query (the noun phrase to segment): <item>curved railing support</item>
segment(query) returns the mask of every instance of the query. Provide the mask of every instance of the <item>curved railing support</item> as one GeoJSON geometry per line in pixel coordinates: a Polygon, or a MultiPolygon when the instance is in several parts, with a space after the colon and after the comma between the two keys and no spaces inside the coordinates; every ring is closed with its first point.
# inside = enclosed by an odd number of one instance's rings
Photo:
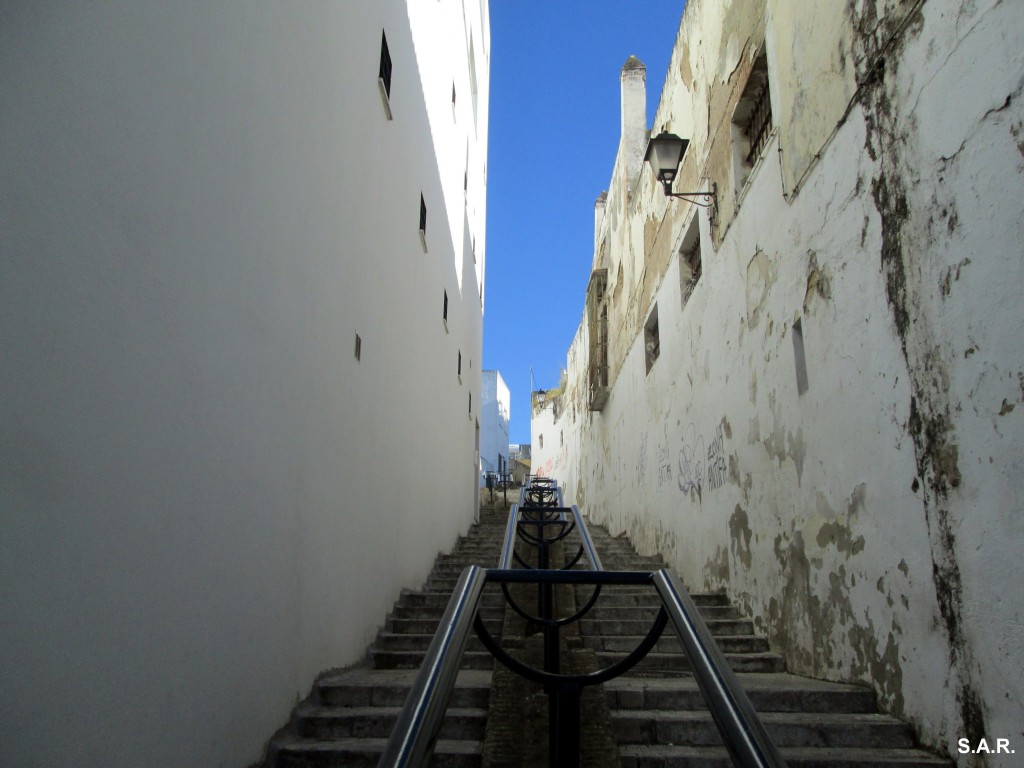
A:
{"type": "Polygon", "coordinates": [[[735,764],[748,768],[785,768],[785,763],[772,742],[694,602],[679,580],[668,571],[605,571],[577,507],[571,507],[571,521],[561,505],[561,491],[552,481],[536,482],[534,498],[543,498],[543,504],[533,504],[524,488],[519,503],[512,506],[497,570],[470,566],[461,575],[379,763],[379,768],[421,768],[429,762],[454,685],[470,632],[474,629],[487,650],[506,666],[526,678],[543,684],[549,695],[549,762],[559,766],[579,765],[580,695],[584,687],[603,683],[629,670],[653,649],[668,622],[672,622],[709,709],[735,764]],[[560,674],[558,628],[581,618],[596,604],[603,585],[641,585],[655,588],[663,604],[646,635],[632,652],[603,670],[580,675],[560,674]],[[477,610],[487,581],[499,584],[509,605],[523,618],[541,623],[545,631],[544,670],[532,668],[511,656],[489,632],[477,610]],[[557,584],[594,586],[594,594],[571,617],[554,617],[553,588],[557,584]],[[580,551],[567,569],[552,569],[548,561],[548,545],[565,537],[573,528],[580,534],[580,551]],[[538,586],[538,617],[531,616],[513,600],[507,585],[519,583],[538,586]],[[516,537],[538,547],[538,567],[510,568],[514,559],[523,562],[515,552],[516,537]],[[585,554],[592,570],[570,569],[585,554]],[[523,535],[520,525],[537,526],[537,536],[523,535]],[[561,526],[552,538],[545,537],[545,528],[561,526]]]}

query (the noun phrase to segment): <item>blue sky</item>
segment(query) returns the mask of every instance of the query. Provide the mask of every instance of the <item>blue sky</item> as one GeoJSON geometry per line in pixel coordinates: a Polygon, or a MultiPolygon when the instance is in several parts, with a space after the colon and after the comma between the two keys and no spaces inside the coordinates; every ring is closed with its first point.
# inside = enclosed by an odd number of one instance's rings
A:
{"type": "Polygon", "coordinates": [[[683,10],[685,0],[491,0],[491,45],[486,286],[483,350],[483,368],[498,370],[511,391],[510,443],[530,442],[530,368],[537,388],[556,387],[569,345],[581,320],[593,252],[593,206],[598,195],[608,187],[619,138],[619,71],[630,55],[636,55],[647,67],[648,128],[653,118],[683,10]]]}

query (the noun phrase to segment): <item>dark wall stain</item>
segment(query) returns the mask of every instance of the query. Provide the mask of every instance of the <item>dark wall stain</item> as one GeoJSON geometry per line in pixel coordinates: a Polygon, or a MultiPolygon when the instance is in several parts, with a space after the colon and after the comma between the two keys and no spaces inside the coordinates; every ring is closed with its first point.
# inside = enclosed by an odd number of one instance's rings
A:
{"type": "Polygon", "coordinates": [[[704,587],[709,590],[724,589],[728,588],[730,581],[729,552],[723,547],[718,547],[713,557],[704,564],[703,569],[704,587]]]}
{"type": "MultiPolygon", "coordinates": [[[[894,623],[890,628],[885,646],[879,651],[879,633],[872,622],[854,612],[850,598],[850,591],[857,579],[842,565],[828,574],[828,592],[825,599],[818,598],[812,590],[811,579],[812,571],[820,571],[823,564],[807,557],[802,532],[795,530],[789,536],[777,535],[774,544],[774,551],[786,580],[779,600],[772,598],[769,603],[765,630],[769,635],[774,646],[782,650],[793,669],[801,673],[824,677],[840,666],[836,647],[827,638],[846,635],[846,645],[853,653],[851,672],[855,678],[874,681],[882,704],[892,711],[902,711],[904,705],[902,668],[899,653],[900,628],[894,623]],[[808,627],[816,641],[810,649],[792,638],[792,627],[808,627]]],[[[877,587],[882,592],[883,586],[881,578],[877,587]]]]}
{"type": "Polygon", "coordinates": [[[752,559],[750,547],[751,534],[748,516],[745,510],[738,503],[729,521],[729,527],[731,539],[731,547],[732,555],[742,563],[746,569],[750,569],[752,559]]]}
{"type": "Polygon", "coordinates": [[[871,184],[872,197],[880,219],[882,240],[880,262],[886,297],[911,382],[910,413],[906,428],[913,442],[918,475],[922,482],[923,508],[931,545],[933,578],[940,614],[949,642],[950,667],[955,669],[963,734],[975,743],[986,734],[980,697],[972,682],[970,653],[961,615],[962,585],[948,495],[961,484],[959,457],[948,394],[946,361],[921,308],[921,296],[928,293],[921,284],[927,242],[917,234],[927,228],[926,211],[914,211],[908,200],[922,197],[907,192],[915,177],[913,147],[907,145],[912,126],[898,114],[895,79],[903,43],[918,32],[923,21],[919,8],[906,17],[893,13],[891,19],[877,19],[874,3],[867,2],[859,13],[852,3],[848,9],[856,31],[858,77],[867,130],[866,150],[877,163],[877,173],[871,184]]]}
{"type": "Polygon", "coordinates": [[[819,547],[824,548],[834,544],[839,552],[849,555],[859,554],[864,548],[865,540],[863,536],[859,536],[854,540],[849,527],[843,525],[837,521],[832,521],[821,526],[816,537],[816,541],[819,547]]]}

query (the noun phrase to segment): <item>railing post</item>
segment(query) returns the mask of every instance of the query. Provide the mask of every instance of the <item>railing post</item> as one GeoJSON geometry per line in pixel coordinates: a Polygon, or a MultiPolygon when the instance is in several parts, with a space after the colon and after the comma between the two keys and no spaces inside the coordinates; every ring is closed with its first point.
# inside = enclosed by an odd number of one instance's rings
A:
{"type": "Polygon", "coordinates": [[[549,767],[554,768],[580,768],[580,750],[581,704],[582,688],[574,683],[561,683],[550,693],[549,726],[549,767]]]}

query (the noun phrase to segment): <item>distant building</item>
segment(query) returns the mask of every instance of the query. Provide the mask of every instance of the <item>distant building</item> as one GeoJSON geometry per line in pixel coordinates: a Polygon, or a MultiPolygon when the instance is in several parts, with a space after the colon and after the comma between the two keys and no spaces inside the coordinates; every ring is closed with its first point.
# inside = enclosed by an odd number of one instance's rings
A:
{"type": "Polygon", "coordinates": [[[513,459],[528,460],[531,456],[531,444],[509,444],[509,457],[513,459]]]}
{"type": "Polygon", "coordinates": [[[487,1],[356,3],[239,2],[186,4],[135,0],[129,3],[5,4],[0,31],[0,600],[0,674],[6,703],[0,710],[0,766],[251,766],[321,670],[362,662],[367,644],[402,589],[421,585],[438,553],[469,528],[478,507],[476,442],[481,413],[481,361],[490,36],[487,1]],[[445,447],[425,460],[417,450],[441,437],[445,447]]]}
{"type": "Polygon", "coordinates": [[[509,472],[509,446],[510,392],[498,371],[494,370],[482,370],[480,426],[481,433],[480,452],[480,468],[482,482],[488,472],[503,474],[509,472]]]}
{"type": "Polygon", "coordinates": [[[534,472],[555,475],[572,501],[647,553],[659,553],[693,590],[726,590],[784,655],[791,672],[871,685],[885,709],[911,721],[923,742],[957,759],[956,738],[1019,734],[1024,684],[1021,500],[1024,496],[1024,347],[1020,334],[1024,205],[1022,110],[1024,3],[933,1],[799,4],[794,2],[687,2],[653,124],[646,124],[644,66],[632,58],[621,71],[621,137],[608,191],[596,200],[593,263],[580,327],[566,355],[567,376],[557,390],[533,394],[532,421],[534,472]],[[670,165],[672,192],[691,193],[689,200],[668,198],[644,158],[649,138],[664,131],[690,141],[681,161],[670,165]]]}
{"type": "Polygon", "coordinates": [[[522,485],[525,481],[527,476],[531,474],[531,444],[510,444],[509,449],[510,472],[515,483],[522,485]]]}

